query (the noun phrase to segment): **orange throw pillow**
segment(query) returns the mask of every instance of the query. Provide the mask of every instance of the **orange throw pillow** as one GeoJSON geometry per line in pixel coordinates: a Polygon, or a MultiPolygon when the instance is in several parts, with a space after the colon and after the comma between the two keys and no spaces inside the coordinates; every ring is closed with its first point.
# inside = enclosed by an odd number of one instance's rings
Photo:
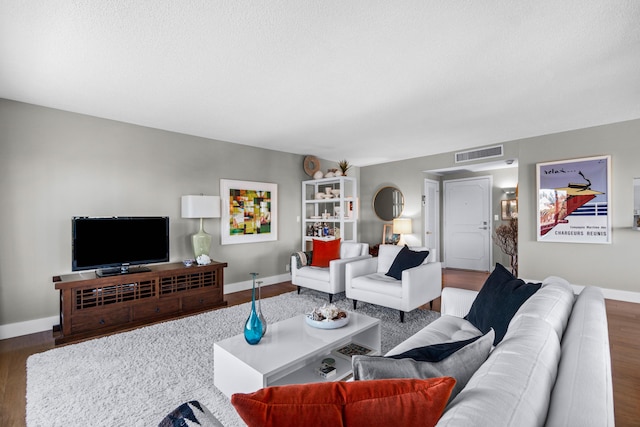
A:
{"type": "Polygon", "coordinates": [[[231,402],[241,417],[249,427],[297,427],[306,425],[361,427],[404,425],[408,426],[417,425],[428,427],[436,424],[445,408],[451,392],[455,384],[455,379],[447,377],[424,379],[391,379],[345,382],[329,382],[295,385],[267,387],[250,394],[237,393],[232,396],[231,402]]]}
{"type": "Polygon", "coordinates": [[[336,239],[327,241],[321,240],[313,240],[313,249],[311,266],[320,267],[328,267],[331,260],[340,259],[340,245],[341,239],[336,239]]]}

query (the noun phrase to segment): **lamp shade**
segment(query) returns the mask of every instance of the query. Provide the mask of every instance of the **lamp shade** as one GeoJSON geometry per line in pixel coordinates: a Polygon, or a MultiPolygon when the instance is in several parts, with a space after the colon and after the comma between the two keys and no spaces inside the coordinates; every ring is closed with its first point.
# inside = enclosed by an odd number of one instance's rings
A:
{"type": "Polygon", "coordinates": [[[181,214],[183,218],[219,218],[221,214],[220,200],[220,196],[189,195],[181,197],[181,214]]]}
{"type": "Polygon", "coordinates": [[[393,234],[412,234],[412,224],[410,218],[394,218],[393,221],[393,234]]]}

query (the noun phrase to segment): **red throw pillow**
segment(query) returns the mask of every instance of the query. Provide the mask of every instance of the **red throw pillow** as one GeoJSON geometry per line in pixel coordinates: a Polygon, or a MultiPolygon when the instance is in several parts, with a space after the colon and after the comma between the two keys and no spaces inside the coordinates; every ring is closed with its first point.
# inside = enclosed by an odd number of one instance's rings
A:
{"type": "Polygon", "coordinates": [[[238,413],[249,427],[296,427],[308,425],[362,427],[399,425],[400,420],[402,425],[434,426],[441,417],[455,383],[455,379],[447,377],[424,379],[391,379],[345,382],[329,382],[295,385],[267,387],[250,394],[237,393],[232,396],[231,401],[238,413]]]}
{"type": "Polygon", "coordinates": [[[331,260],[340,259],[340,245],[341,239],[336,239],[327,241],[321,240],[313,240],[313,250],[311,266],[320,267],[328,267],[331,260]]]}

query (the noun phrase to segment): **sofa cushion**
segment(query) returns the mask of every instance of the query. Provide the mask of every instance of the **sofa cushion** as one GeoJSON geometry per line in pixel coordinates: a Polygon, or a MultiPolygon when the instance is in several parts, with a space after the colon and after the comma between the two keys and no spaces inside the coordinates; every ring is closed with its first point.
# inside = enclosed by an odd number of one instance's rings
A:
{"type": "Polygon", "coordinates": [[[556,332],[548,323],[533,317],[523,316],[513,320],[501,344],[496,346],[488,358],[473,375],[463,390],[450,403],[438,424],[439,427],[475,427],[479,426],[530,427],[544,425],[549,404],[549,397],[556,378],[558,364],[561,355],[560,344],[556,332]]]}
{"type": "Polygon", "coordinates": [[[537,317],[549,323],[555,330],[561,340],[569,318],[571,314],[575,297],[572,288],[567,284],[562,281],[548,281],[545,279],[542,284],[541,288],[524,303],[515,314],[514,319],[520,316],[530,316],[537,317]]]}
{"type": "Polygon", "coordinates": [[[329,382],[269,387],[247,394],[232,394],[231,402],[241,417],[249,427],[260,426],[296,427],[309,425],[340,426],[381,426],[396,425],[401,418],[404,425],[434,426],[442,413],[455,383],[453,378],[445,377],[425,380],[415,379],[399,379],[345,382],[329,382]]]}
{"type": "Polygon", "coordinates": [[[313,239],[313,253],[311,265],[317,267],[329,267],[329,261],[341,258],[340,257],[340,239],[328,240],[328,241],[313,239]]]}
{"type": "Polygon", "coordinates": [[[551,401],[546,423],[549,426],[615,426],[608,328],[605,301],[600,288],[594,287],[585,287],[577,298],[562,341],[562,351],[557,378],[551,396],[551,401]]]}
{"type": "Polygon", "coordinates": [[[456,396],[465,386],[473,374],[486,360],[491,350],[495,332],[491,331],[485,335],[461,341],[442,343],[416,348],[400,354],[391,356],[354,356],[352,360],[354,380],[369,380],[389,378],[434,378],[448,376],[455,378],[456,383],[451,395],[450,399],[456,396]]]}
{"type": "Polygon", "coordinates": [[[455,316],[443,315],[386,353],[387,356],[403,353],[415,347],[454,341],[459,341],[483,335],[478,329],[465,319],[455,316]]]}
{"type": "Polygon", "coordinates": [[[412,251],[405,245],[397,254],[391,266],[385,275],[395,278],[397,280],[402,280],[402,272],[407,269],[421,265],[428,256],[430,251],[412,251]]]}
{"type": "Polygon", "coordinates": [[[514,276],[498,262],[494,270],[487,279],[473,303],[469,312],[465,318],[485,334],[492,328],[496,331],[494,345],[498,344],[504,336],[512,318],[523,303],[540,288],[540,284],[528,284],[514,276]]]}

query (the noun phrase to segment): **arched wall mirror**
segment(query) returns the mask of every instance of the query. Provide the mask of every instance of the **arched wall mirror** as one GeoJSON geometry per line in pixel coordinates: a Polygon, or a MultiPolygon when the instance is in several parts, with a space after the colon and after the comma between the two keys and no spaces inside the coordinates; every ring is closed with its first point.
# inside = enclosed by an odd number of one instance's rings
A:
{"type": "Polygon", "coordinates": [[[402,193],[398,188],[387,186],[378,190],[373,199],[373,207],[374,211],[379,218],[384,221],[391,221],[395,218],[399,218],[402,213],[404,206],[404,197],[402,193]]]}

